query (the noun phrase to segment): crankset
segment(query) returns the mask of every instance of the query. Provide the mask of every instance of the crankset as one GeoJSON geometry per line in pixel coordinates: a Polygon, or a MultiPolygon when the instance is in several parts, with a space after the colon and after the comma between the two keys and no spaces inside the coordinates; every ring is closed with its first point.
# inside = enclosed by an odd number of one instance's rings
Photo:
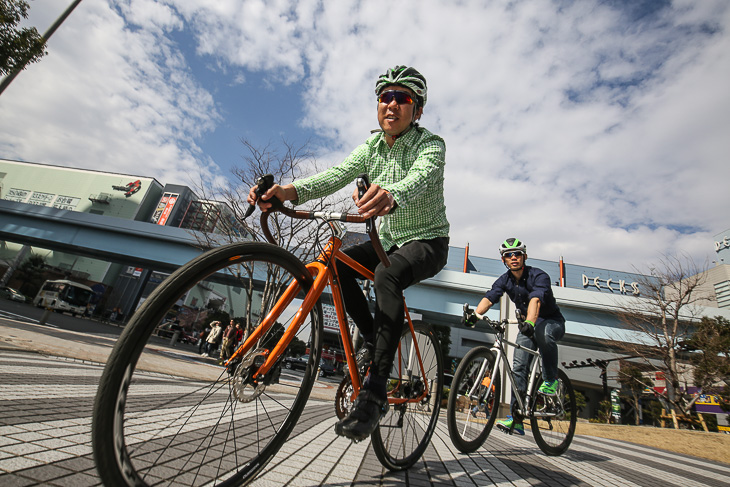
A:
{"type": "Polygon", "coordinates": [[[354,404],[353,396],[354,390],[351,377],[346,374],[338,387],[335,398],[335,409],[338,419],[343,419],[351,412],[354,404]]]}
{"type": "Polygon", "coordinates": [[[560,418],[564,413],[562,401],[559,397],[553,396],[543,396],[536,406],[532,415],[536,417],[545,418],[560,418]]]}

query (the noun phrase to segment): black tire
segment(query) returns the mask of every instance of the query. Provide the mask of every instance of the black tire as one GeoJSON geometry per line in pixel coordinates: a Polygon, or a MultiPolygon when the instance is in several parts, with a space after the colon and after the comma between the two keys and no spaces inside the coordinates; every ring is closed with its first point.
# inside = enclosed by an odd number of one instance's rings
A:
{"type": "Polygon", "coordinates": [[[450,438],[455,447],[463,453],[471,453],[480,448],[490,433],[496,419],[499,406],[501,390],[501,379],[499,373],[495,373],[495,362],[496,358],[493,352],[487,347],[476,347],[468,352],[461,361],[454,374],[447,404],[447,425],[450,438]],[[488,372],[490,379],[490,385],[485,387],[482,383],[488,372]],[[470,394],[476,383],[476,389],[470,394]]]}
{"type": "MultiPolygon", "coordinates": [[[[533,435],[538,446],[546,455],[555,456],[560,455],[566,451],[572,441],[575,432],[577,419],[577,412],[575,394],[571,382],[564,371],[558,370],[559,387],[557,396],[545,396],[536,392],[536,396],[531,409],[530,422],[533,435]]],[[[533,388],[535,392],[542,383],[542,374],[539,374],[537,382],[533,388]]]]}
{"type": "Polygon", "coordinates": [[[421,370],[416,359],[414,368],[409,365],[414,339],[407,324],[401,339],[389,380],[389,397],[396,398],[418,397],[427,385],[429,393],[422,401],[415,403],[410,402],[399,405],[390,404],[389,409],[372,435],[372,443],[375,453],[382,465],[393,471],[404,470],[413,465],[422,455],[428,446],[438,421],[443,390],[443,362],[440,346],[432,330],[424,324],[414,323],[415,336],[425,372],[421,370]],[[407,369],[412,372],[409,378],[406,373],[407,369]]]}
{"type": "MultiPolygon", "coordinates": [[[[263,469],[294,430],[315,381],[321,351],[322,309],[319,300],[296,336],[310,347],[310,358],[301,384],[280,378],[281,360],[275,365],[267,376],[255,382],[250,372],[258,369],[264,355],[251,353],[227,368],[213,366],[193,352],[172,348],[153,335],[153,331],[171,309],[197,326],[208,321],[198,319],[204,309],[184,315],[178,300],[202,292],[228,298],[233,316],[245,316],[245,309],[251,309],[250,324],[254,330],[259,322],[258,316],[266,316],[283,291],[277,283],[296,282],[300,288],[294,304],[298,304],[312,285],[312,277],[304,265],[291,253],[269,244],[248,242],[232,244],[208,251],[177,270],[159,285],[133,316],[113,349],[101,378],[94,406],[92,425],[92,447],[98,471],[105,485],[150,485],[163,481],[170,484],[232,486],[245,485],[263,469]],[[257,300],[247,307],[246,290],[253,290],[252,295],[257,300]]],[[[269,332],[262,335],[253,348],[272,350],[284,326],[288,326],[295,312],[288,305],[269,332]]],[[[284,357],[290,350],[281,350],[284,357]]]]}

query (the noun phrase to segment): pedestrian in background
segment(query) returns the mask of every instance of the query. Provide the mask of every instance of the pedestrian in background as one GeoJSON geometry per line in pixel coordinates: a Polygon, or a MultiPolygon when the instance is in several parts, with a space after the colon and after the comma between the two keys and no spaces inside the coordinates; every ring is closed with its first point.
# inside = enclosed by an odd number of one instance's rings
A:
{"type": "Polygon", "coordinates": [[[206,338],[210,329],[206,327],[206,328],[201,331],[200,332],[198,338],[198,353],[202,355],[204,346],[205,346],[206,342],[206,338]]]}
{"type": "Polygon", "coordinates": [[[218,347],[222,336],[223,329],[219,321],[215,321],[211,323],[211,329],[206,339],[206,349],[202,356],[207,357],[212,355],[218,347]]]}
{"type": "Polygon", "coordinates": [[[236,326],[233,319],[231,319],[229,324],[223,333],[222,344],[220,356],[220,362],[226,361],[231,354],[233,346],[235,342],[236,336],[236,326]]]}

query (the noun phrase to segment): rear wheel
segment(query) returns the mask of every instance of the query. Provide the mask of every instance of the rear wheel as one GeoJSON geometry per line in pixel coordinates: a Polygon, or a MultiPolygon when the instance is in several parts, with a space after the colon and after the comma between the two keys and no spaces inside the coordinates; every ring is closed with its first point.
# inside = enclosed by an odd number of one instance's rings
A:
{"type": "Polygon", "coordinates": [[[501,380],[499,374],[495,372],[495,355],[491,350],[485,347],[478,347],[469,351],[461,361],[454,375],[448,400],[447,413],[447,423],[450,438],[455,447],[463,453],[470,453],[476,451],[484,442],[488,436],[494,424],[497,414],[501,392],[500,385],[501,380]]]}
{"type": "Polygon", "coordinates": [[[312,283],[311,275],[300,261],[290,253],[273,245],[258,243],[239,243],[218,248],[205,253],[179,269],[161,283],[133,316],[113,350],[103,374],[95,402],[92,429],[93,451],[99,473],[105,485],[151,485],[159,483],[189,485],[243,485],[255,477],[275,454],[295,427],[315,380],[321,351],[322,310],[318,301],[283,355],[310,353],[303,378],[281,374],[281,360],[263,377],[253,376],[290,323],[302,298],[312,283]],[[247,353],[226,368],[208,363],[191,350],[170,347],[168,341],[154,335],[155,328],[166,318],[175,317],[185,326],[204,327],[211,319],[208,315],[214,308],[233,317],[244,317],[242,324],[248,334],[267,316],[288,285],[295,281],[300,289],[289,306],[285,306],[271,328],[259,338],[247,353]]]}
{"type": "MultiPolygon", "coordinates": [[[[558,370],[559,385],[555,396],[548,396],[537,393],[532,409],[530,423],[535,440],[540,449],[547,455],[554,456],[560,455],[566,451],[572,441],[575,432],[577,419],[577,412],[575,394],[570,381],[564,371],[558,370]]],[[[533,390],[536,390],[543,381],[541,373],[533,390]]]]}
{"type": "Polygon", "coordinates": [[[432,330],[425,325],[414,323],[415,334],[411,333],[410,327],[405,327],[389,378],[388,393],[391,402],[388,413],[381,419],[378,427],[372,435],[372,444],[375,452],[382,465],[391,470],[401,470],[409,468],[419,459],[427,447],[436,426],[440,410],[441,396],[443,392],[443,365],[440,347],[432,330]],[[421,397],[418,401],[395,404],[391,400],[405,399],[413,399],[421,397]],[[414,341],[417,345],[423,365],[423,371],[418,362],[414,341]],[[424,391],[429,391],[424,397],[424,391]]]}

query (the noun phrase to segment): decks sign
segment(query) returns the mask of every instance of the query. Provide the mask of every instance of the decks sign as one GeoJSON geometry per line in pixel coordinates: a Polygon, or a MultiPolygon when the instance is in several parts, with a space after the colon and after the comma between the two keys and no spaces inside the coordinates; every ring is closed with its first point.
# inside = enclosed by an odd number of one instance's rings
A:
{"type": "Polygon", "coordinates": [[[718,252],[726,248],[730,248],[730,239],[728,236],[724,236],[724,237],[721,241],[717,242],[715,242],[715,248],[716,252],[718,252]]]}
{"type": "Polygon", "coordinates": [[[583,287],[594,286],[599,290],[605,289],[614,292],[618,292],[622,294],[632,294],[637,296],[640,294],[639,285],[637,282],[628,283],[624,280],[603,279],[599,277],[590,278],[584,274],[582,276],[582,281],[583,287]]]}

